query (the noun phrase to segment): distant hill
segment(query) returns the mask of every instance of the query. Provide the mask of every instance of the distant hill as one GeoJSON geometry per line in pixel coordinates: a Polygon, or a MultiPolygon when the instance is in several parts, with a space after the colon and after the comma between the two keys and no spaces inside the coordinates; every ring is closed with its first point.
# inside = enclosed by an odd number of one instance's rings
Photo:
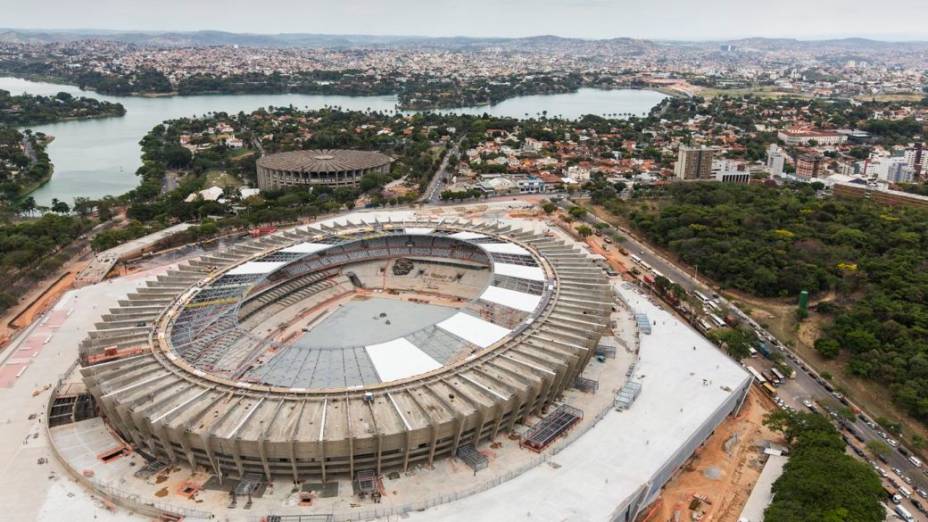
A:
{"type": "Polygon", "coordinates": [[[928,42],[895,42],[856,38],[824,40],[806,40],[763,38],[711,41],[655,41],[627,38],[618,38],[593,40],[546,35],[517,38],[393,36],[313,34],[305,33],[260,34],[216,31],[169,32],[144,32],[97,30],[44,30],[0,29],[0,42],[17,43],[55,43],[85,40],[105,40],[146,46],[179,47],[223,46],[321,48],[402,48],[409,47],[424,48],[469,49],[500,48],[506,50],[575,50],[579,51],[633,53],[656,47],[673,46],[707,49],[725,44],[735,45],[736,49],[763,51],[787,50],[865,52],[898,50],[903,51],[928,51],[928,42]]]}

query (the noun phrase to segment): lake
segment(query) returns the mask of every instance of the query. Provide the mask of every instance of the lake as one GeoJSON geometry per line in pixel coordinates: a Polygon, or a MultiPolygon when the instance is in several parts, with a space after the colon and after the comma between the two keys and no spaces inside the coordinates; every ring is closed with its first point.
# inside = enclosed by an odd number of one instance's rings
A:
{"type": "MultiPolygon", "coordinates": [[[[54,197],[70,204],[76,196],[95,198],[126,193],[138,184],[134,171],[141,165],[139,140],[153,127],[164,120],[200,115],[212,112],[249,112],[262,107],[291,105],[306,109],[337,107],[349,110],[370,110],[393,112],[398,101],[395,96],[351,96],[286,94],[181,96],[161,97],[109,96],[82,90],[74,86],[29,81],[10,77],[0,77],[0,88],[15,94],[52,95],[62,91],[78,96],[85,96],[123,104],[127,111],[124,117],[65,122],[30,127],[55,137],[47,151],[54,166],[54,173],[50,181],[32,194],[38,205],[48,205],[54,197]]],[[[606,116],[643,115],[660,102],[666,96],[654,91],[624,89],[620,90],[581,89],[576,93],[549,95],[524,96],[506,100],[494,106],[469,107],[442,112],[479,115],[485,113],[495,116],[520,118],[540,116],[546,110],[549,117],[578,118],[586,114],[606,116]]]]}

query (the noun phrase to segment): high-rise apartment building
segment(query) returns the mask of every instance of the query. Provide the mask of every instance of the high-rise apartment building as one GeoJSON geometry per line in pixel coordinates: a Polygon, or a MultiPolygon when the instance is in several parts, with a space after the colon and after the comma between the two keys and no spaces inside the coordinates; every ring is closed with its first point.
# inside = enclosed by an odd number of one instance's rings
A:
{"type": "Polygon", "coordinates": [[[821,154],[803,154],[798,157],[796,163],[796,176],[800,178],[810,179],[819,177],[820,172],[823,170],[823,164],[824,158],[821,154]]]}
{"type": "Polygon", "coordinates": [[[714,155],[717,149],[704,147],[681,147],[679,151],[678,158],[675,167],[675,177],[680,180],[703,179],[712,179],[712,168],[714,155]]]}

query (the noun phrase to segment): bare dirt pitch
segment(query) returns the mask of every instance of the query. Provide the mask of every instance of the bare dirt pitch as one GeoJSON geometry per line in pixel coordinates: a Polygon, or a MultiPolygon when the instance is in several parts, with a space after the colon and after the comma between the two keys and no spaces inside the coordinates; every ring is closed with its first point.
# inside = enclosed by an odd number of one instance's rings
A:
{"type": "Polygon", "coordinates": [[[762,425],[763,416],[774,409],[773,403],[756,388],[752,388],[738,416],[728,418],[696,453],[680,472],[665,488],[661,496],[645,519],[650,522],[683,521],[695,520],[694,511],[701,514],[700,522],[736,522],[762,470],[762,452],[755,445],[764,439],[782,443],[781,437],[762,425]]]}

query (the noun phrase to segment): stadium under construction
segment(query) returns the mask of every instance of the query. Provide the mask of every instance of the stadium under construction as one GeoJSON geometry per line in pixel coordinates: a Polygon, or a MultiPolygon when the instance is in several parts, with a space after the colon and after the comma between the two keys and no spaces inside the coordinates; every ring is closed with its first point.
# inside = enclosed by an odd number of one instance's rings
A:
{"type": "Polygon", "coordinates": [[[164,461],[208,469],[220,477],[285,476],[298,480],[350,476],[361,470],[405,470],[415,463],[428,463],[507,432],[528,415],[541,415],[576,379],[590,359],[606,327],[614,297],[603,270],[562,241],[506,227],[452,222],[398,222],[345,224],[327,227],[294,229],[191,262],[138,290],[105,316],[80,347],[83,380],[112,427],[139,450],[164,461]]]}
{"type": "Polygon", "coordinates": [[[67,472],[73,481],[55,483],[35,470],[35,452],[12,454],[2,472],[15,475],[32,502],[14,502],[16,518],[35,518],[38,512],[89,518],[102,514],[86,490],[118,507],[120,520],[130,516],[242,520],[358,520],[404,518],[447,521],[543,519],[632,521],[653,505],[664,487],[730,414],[739,411],[752,377],[697,332],[618,277],[608,277],[603,262],[582,244],[542,219],[511,218],[519,202],[495,202],[480,208],[480,220],[473,220],[473,207],[436,211],[362,211],[216,246],[194,246],[141,259],[130,274],[70,291],[0,359],[0,385],[11,389],[0,395],[0,407],[24,419],[38,401],[46,401],[47,422],[40,429],[29,423],[6,430],[10,442],[44,433],[56,468],[67,472]],[[34,383],[54,381],[49,394],[37,394],[34,383]]]}

